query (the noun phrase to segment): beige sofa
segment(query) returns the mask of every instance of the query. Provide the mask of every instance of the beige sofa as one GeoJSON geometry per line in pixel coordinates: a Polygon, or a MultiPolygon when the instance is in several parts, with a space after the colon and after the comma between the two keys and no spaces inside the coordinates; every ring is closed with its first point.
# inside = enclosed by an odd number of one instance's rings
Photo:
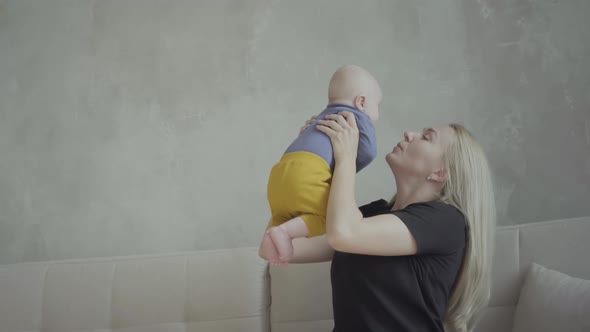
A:
{"type": "MultiPolygon", "coordinates": [[[[197,331],[201,332],[266,331],[280,332],[303,331],[331,331],[332,321],[329,279],[329,263],[298,265],[268,268],[264,261],[258,258],[256,248],[240,248],[234,249],[170,254],[0,265],[0,332],[30,331],[91,332],[122,331],[172,332],[197,331]]],[[[512,331],[513,318],[525,274],[532,261],[579,278],[590,279],[590,217],[497,228],[496,250],[492,300],[478,328],[478,332],[512,331]]]]}

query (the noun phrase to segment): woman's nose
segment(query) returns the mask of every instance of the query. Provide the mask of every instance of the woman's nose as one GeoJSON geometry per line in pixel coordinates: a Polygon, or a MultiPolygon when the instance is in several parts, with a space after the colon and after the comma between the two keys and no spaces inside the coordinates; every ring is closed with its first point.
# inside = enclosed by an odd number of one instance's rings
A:
{"type": "Polygon", "coordinates": [[[411,134],[411,132],[407,131],[404,132],[404,137],[406,141],[410,142],[412,137],[411,134]]]}

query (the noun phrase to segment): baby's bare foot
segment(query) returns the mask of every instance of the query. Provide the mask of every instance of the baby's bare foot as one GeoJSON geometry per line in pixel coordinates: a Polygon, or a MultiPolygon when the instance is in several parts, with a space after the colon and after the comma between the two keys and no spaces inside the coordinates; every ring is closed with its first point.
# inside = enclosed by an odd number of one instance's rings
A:
{"type": "Polygon", "coordinates": [[[275,265],[280,262],[279,257],[279,253],[272,240],[268,231],[264,235],[262,242],[259,253],[259,255],[273,265],[275,265]]]}
{"type": "Polygon", "coordinates": [[[278,252],[278,259],[283,262],[288,262],[291,258],[293,254],[293,249],[292,240],[288,233],[280,226],[276,226],[271,228],[268,233],[278,252]]]}
{"type": "Polygon", "coordinates": [[[287,266],[288,264],[288,262],[285,262],[278,260],[274,262],[269,263],[273,266],[277,266],[280,267],[287,266]]]}

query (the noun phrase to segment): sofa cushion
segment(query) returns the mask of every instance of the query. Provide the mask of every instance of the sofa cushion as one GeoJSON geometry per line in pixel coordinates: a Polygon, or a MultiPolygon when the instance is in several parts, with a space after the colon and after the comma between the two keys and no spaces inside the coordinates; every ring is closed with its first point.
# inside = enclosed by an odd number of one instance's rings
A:
{"type": "Polygon", "coordinates": [[[303,264],[291,264],[285,267],[270,266],[271,283],[272,305],[270,313],[271,332],[288,332],[296,330],[303,331],[314,331],[321,330],[330,331],[333,327],[333,319],[330,279],[330,261],[325,263],[303,264]]]}
{"type": "Polygon", "coordinates": [[[506,332],[512,330],[513,322],[513,317],[515,309],[515,306],[509,305],[507,306],[491,306],[483,310],[482,314],[475,328],[474,327],[474,332],[506,332]]]}
{"type": "Polygon", "coordinates": [[[47,270],[47,265],[40,263],[28,263],[24,264],[16,264],[0,266],[0,331],[37,331],[41,329],[41,324],[42,316],[44,283],[47,270]]]}
{"type": "Polygon", "coordinates": [[[590,331],[590,280],[575,278],[560,272],[546,268],[533,262],[526,276],[524,284],[521,290],[515,314],[513,332],[527,332],[562,331],[575,332],[590,331]]]}

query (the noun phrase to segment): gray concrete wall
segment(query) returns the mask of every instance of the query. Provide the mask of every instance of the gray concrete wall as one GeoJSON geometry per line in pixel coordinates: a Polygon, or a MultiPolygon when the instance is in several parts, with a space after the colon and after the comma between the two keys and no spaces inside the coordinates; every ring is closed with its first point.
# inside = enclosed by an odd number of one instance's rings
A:
{"type": "Polygon", "coordinates": [[[382,83],[385,96],[378,130],[379,158],[358,176],[358,204],[391,196],[395,189],[393,179],[382,157],[401,139],[403,130],[459,121],[474,132],[488,152],[495,175],[500,225],[590,215],[590,19],[590,1],[513,0],[361,1],[325,0],[319,1],[231,0],[191,1],[127,0],[120,1],[62,0],[6,0],[0,4],[0,263],[236,247],[257,245],[269,215],[265,194],[268,172],[305,120],[325,107],[328,78],[338,66],[352,62],[369,68],[382,83]]]}

